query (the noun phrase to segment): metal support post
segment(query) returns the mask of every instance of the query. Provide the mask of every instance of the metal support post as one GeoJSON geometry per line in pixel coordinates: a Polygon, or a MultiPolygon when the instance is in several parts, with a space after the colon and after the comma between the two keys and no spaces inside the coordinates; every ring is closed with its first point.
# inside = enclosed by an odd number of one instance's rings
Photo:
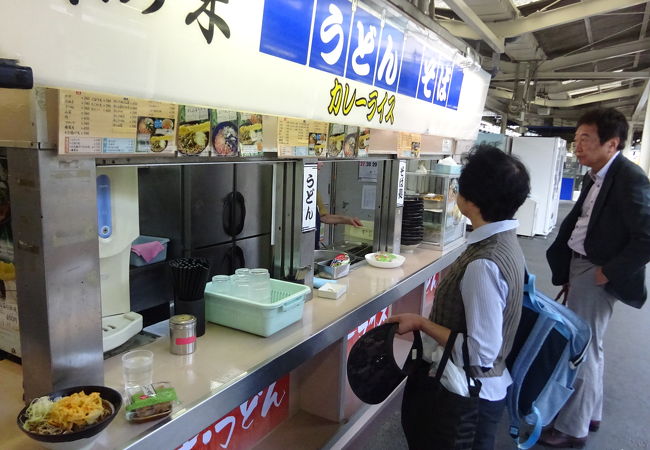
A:
{"type": "Polygon", "coordinates": [[[76,385],[102,385],[104,381],[98,239],[97,229],[95,160],[91,158],[69,159],[59,158],[55,151],[10,148],[7,152],[12,209],[12,226],[14,233],[19,321],[21,339],[24,395],[26,401],[53,391],[76,385]]]}
{"type": "Polygon", "coordinates": [[[644,171],[644,172],[650,176],[650,101],[646,105],[645,117],[643,129],[642,133],[640,153],[640,166],[644,171]]]}

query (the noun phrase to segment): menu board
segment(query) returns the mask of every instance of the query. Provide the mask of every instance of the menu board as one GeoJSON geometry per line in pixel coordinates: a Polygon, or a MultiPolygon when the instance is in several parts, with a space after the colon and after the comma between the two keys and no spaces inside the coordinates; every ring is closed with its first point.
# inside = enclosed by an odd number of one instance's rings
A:
{"type": "Polygon", "coordinates": [[[119,154],[140,152],[149,153],[173,152],[175,148],[175,126],[177,115],[177,105],[173,104],[111,95],[69,90],[60,90],[59,103],[59,154],[92,154],[115,153],[119,154]]]}
{"type": "Polygon", "coordinates": [[[309,155],[318,157],[325,156],[327,145],[329,125],[327,122],[313,121],[308,121],[308,136],[309,144],[308,142],[309,155]]]}
{"type": "Polygon", "coordinates": [[[214,155],[219,156],[239,156],[239,151],[238,133],[239,131],[239,115],[236,111],[221,109],[212,109],[210,112],[211,134],[211,142],[214,155]]]}
{"type": "Polygon", "coordinates": [[[331,124],[328,140],[327,156],[331,158],[353,158],[358,156],[358,147],[359,127],[346,125],[335,124],[331,124]]]}
{"type": "Polygon", "coordinates": [[[240,155],[244,157],[262,156],[263,152],[263,120],[262,115],[256,114],[240,113],[239,128],[239,143],[240,155]]]}
{"type": "Polygon", "coordinates": [[[399,135],[397,147],[398,157],[401,158],[418,158],[420,155],[420,150],[421,142],[422,138],[420,134],[412,133],[406,133],[400,132],[399,135]]]}
{"type": "Polygon", "coordinates": [[[307,120],[294,119],[281,117],[278,120],[278,133],[277,137],[278,141],[277,145],[278,157],[288,157],[309,156],[308,144],[309,142],[309,124],[307,120]]]}
{"type": "Polygon", "coordinates": [[[205,151],[209,146],[210,122],[210,112],[208,108],[179,105],[178,110],[177,135],[176,146],[179,154],[188,156],[203,155],[207,155],[209,151],[205,151]]]}

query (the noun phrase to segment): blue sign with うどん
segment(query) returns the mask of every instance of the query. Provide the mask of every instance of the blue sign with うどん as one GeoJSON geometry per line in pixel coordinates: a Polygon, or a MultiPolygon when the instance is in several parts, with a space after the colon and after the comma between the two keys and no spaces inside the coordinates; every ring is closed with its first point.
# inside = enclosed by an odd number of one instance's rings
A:
{"type": "Polygon", "coordinates": [[[379,19],[377,14],[359,5],[353,10],[350,0],[265,0],[259,51],[273,56],[398,93],[453,110],[457,110],[463,81],[463,70],[418,39],[379,19]]]}
{"type": "Polygon", "coordinates": [[[381,34],[377,66],[374,85],[392,92],[396,91],[402,56],[404,37],[404,33],[388,24],[384,24],[381,34]]]}
{"type": "Polygon", "coordinates": [[[378,18],[357,7],[354,17],[350,40],[350,48],[345,77],[372,85],[374,80],[376,63],[379,46],[379,36],[381,29],[381,22],[378,18]]]}
{"type": "MultiPolygon", "coordinates": [[[[317,3],[311,43],[309,66],[318,69],[337,75],[344,75],[346,64],[351,21],[352,17],[352,4],[346,0],[331,0],[317,3]]],[[[311,22],[311,17],[304,17],[307,22],[311,22]]],[[[266,37],[262,35],[261,43],[266,37]]],[[[292,0],[284,0],[288,3],[292,0]]]]}

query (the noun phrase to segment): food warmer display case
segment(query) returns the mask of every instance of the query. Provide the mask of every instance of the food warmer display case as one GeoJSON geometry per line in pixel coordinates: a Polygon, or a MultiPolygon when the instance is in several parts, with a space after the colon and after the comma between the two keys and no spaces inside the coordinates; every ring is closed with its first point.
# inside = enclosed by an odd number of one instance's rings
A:
{"type": "Polygon", "coordinates": [[[466,220],[457,206],[458,186],[458,179],[460,175],[460,166],[443,166],[432,161],[409,161],[407,166],[406,183],[406,195],[422,198],[424,204],[423,225],[423,238],[421,246],[443,250],[447,250],[463,243],[465,238],[466,220]]]}

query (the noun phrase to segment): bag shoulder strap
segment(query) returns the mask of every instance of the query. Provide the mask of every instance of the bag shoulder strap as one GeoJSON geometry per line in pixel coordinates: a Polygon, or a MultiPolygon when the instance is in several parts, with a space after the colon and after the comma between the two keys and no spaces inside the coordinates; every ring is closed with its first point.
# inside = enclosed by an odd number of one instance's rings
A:
{"type": "MultiPolygon", "coordinates": [[[[467,337],[465,333],[463,333],[464,340],[462,345],[463,363],[463,369],[465,373],[468,389],[469,394],[470,392],[470,397],[478,397],[482,386],[482,383],[477,379],[471,379],[468,373],[469,363],[469,354],[467,342],[467,337]]],[[[452,352],[456,339],[459,333],[455,331],[452,331],[448,339],[444,349],[443,355],[438,365],[435,377],[436,382],[440,382],[441,379],[452,352]]]]}

